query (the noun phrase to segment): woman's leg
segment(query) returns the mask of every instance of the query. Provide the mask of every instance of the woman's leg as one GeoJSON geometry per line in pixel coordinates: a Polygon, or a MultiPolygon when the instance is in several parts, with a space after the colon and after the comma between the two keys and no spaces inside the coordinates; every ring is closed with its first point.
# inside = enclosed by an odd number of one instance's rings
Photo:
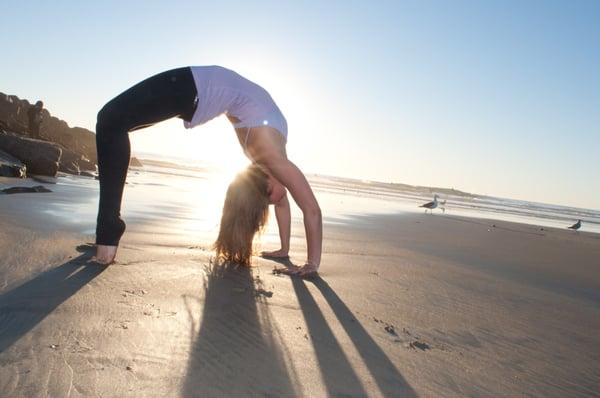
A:
{"type": "Polygon", "coordinates": [[[180,68],[158,74],[143,81],[132,87],[110,101],[98,113],[96,129],[96,136],[100,189],[100,197],[96,233],[96,244],[116,246],[125,230],[125,224],[120,217],[121,200],[130,158],[130,144],[128,132],[149,126],[167,119],[178,116],[189,121],[194,113],[194,100],[196,96],[196,89],[190,68],[180,68]]]}

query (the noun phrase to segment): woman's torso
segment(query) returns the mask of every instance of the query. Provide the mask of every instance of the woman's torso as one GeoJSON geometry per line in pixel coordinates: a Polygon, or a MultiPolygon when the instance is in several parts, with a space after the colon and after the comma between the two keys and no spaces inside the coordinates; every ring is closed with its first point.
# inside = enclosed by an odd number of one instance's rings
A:
{"type": "Polygon", "coordinates": [[[268,126],[274,128],[285,137],[287,137],[287,123],[284,116],[267,91],[260,86],[243,77],[235,72],[219,66],[192,66],[191,69],[197,89],[197,106],[191,121],[184,123],[187,129],[203,124],[222,114],[226,114],[236,129],[261,126],[268,126]]]}

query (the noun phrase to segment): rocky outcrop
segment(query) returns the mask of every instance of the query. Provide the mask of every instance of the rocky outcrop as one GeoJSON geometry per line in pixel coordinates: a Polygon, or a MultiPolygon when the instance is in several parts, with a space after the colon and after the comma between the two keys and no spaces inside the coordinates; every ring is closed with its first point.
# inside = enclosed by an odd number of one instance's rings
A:
{"type": "Polygon", "coordinates": [[[95,164],[97,160],[95,138],[95,134],[88,130],[83,128],[77,127],[70,128],[67,123],[62,120],[50,116],[47,110],[42,111],[43,119],[41,130],[42,137],[48,140],[59,144],[66,149],[79,154],[95,164]]]}
{"type": "Polygon", "coordinates": [[[15,157],[25,164],[28,173],[53,176],[57,174],[59,167],[59,163],[62,153],[62,149],[56,144],[45,141],[26,138],[16,134],[0,131],[0,149],[15,157]]]}
{"type": "Polygon", "coordinates": [[[25,178],[26,176],[26,166],[20,160],[5,152],[0,149],[0,176],[8,177],[25,178]]]}
{"type": "Polygon", "coordinates": [[[59,166],[59,171],[72,174],[81,174],[82,171],[92,171],[92,172],[96,170],[96,165],[92,162],[86,158],[82,154],[63,148],[59,166]]]}
{"type": "MultiPolygon", "coordinates": [[[[95,135],[92,131],[78,127],[71,127],[64,121],[52,116],[47,110],[43,108],[40,134],[43,140],[58,144],[66,155],[65,164],[60,167],[74,172],[78,169],[80,170],[95,171],[97,160],[96,156],[95,135]],[[76,167],[72,166],[74,158],[77,158],[76,167]]],[[[16,96],[0,93],[0,129],[20,134],[29,138],[27,111],[31,105],[29,101],[20,99],[16,96]]]]}

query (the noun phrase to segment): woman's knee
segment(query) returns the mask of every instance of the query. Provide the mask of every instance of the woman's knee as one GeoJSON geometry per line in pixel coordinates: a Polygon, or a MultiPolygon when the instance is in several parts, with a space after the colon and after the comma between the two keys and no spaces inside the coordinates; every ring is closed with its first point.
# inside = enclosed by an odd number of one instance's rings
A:
{"type": "Polygon", "coordinates": [[[112,134],[116,134],[121,129],[116,122],[119,119],[114,116],[114,111],[110,105],[110,103],[108,103],[99,111],[97,115],[96,132],[96,140],[106,140],[112,134]]]}

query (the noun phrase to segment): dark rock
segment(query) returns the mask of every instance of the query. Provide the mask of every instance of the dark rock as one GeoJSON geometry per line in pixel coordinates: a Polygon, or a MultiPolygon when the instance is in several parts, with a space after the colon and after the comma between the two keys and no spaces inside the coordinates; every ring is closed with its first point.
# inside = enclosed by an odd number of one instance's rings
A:
{"type": "Polygon", "coordinates": [[[386,326],[385,326],[384,330],[390,334],[394,336],[398,336],[393,325],[388,325],[386,326]]]}
{"type": "Polygon", "coordinates": [[[26,178],[26,168],[23,164],[23,166],[3,164],[4,163],[0,162],[0,176],[7,177],[22,178],[26,178]]]}
{"type": "Polygon", "coordinates": [[[409,347],[419,349],[423,351],[430,349],[432,348],[427,343],[416,340],[409,343],[409,347]]]}
{"type": "Polygon", "coordinates": [[[90,160],[83,155],[82,155],[77,162],[78,165],[81,171],[82,170],[96,172],[96,163],[90,160]]]}
{"type": "Polygon", "coordinates": [[[22,178],[26,178],[26,167],[21,161],[7,153],[1,150],[0,151],[0,176],[22,178]]]}
{"type": "Polygon", "coordinates": [[[78,163],[79,159],[82,158],[82,155],[67,149],[63,149],[62,155],[60,159],[59,167],[59,171],[65,172],[66,173],[79,175],[80,171],[78,163]]]}
{"type": "MultiPolygon", "coordinates": [[[[87,160],[95,165],[97,161],[95,138],[95,134],[91,131],[80,127],[71,127],[64,121],[52,116],[47,109],[43,109],[41,113],[41,124],[40,133],[42,138],[49,141],[60,144],[64,148],[83,155],[87,160]]],[[[22,100],[15,96],[0,93],[0,126],[5,130],[15,132],[29,137],[27,112],[31,104],[26,100],[22,100]]],[[[83,166],[79,162],[79,169],[93,170],[90,166],[83,166]]]]}
{"type": "Polygon", "coordinates": [[[41,186],[27,187],[15,187],[7,188],[0,191],[6,194],[25,193],[43,193],[52,192],[52,191],[40,185],[41,186]]]}
{"type": "Polygon", "coordinates": [[[60,161],[59,170],[66,173],[73,174],[80,174],[82,170],[92,171],[95,172],[97,166],[83,155],[63,147],[62,150],[62,155],[60,161]]]}
{"type": "Polygon", "coordinates": [[[27,116],[27,111],[30,105],[28,101],[22,100],[15,96],[11,96],[1,93],[0,94],[0,125],[5,130],[17,132],[23,134],[27,134],[28,121],[27,116]]]}
{"type": "Polygon", "coordinates": [[[61,148],[56,144],[40,140],[25,138],[16,134],[12,134],[7,132],[0,132],[0,149],[14,156],[25,164],[29,173],[36,174],[54,176],[58,172],[59,162],[62,152],[61,148]]]}
{"type": "Polygon", "coordinates": [[[259,296],[264,296],[270,298],[273,296],[273,292],[271,291],[267,291],[261,288],[260,288],[255,291],[255,295],[258,297],[259,296]]]}

